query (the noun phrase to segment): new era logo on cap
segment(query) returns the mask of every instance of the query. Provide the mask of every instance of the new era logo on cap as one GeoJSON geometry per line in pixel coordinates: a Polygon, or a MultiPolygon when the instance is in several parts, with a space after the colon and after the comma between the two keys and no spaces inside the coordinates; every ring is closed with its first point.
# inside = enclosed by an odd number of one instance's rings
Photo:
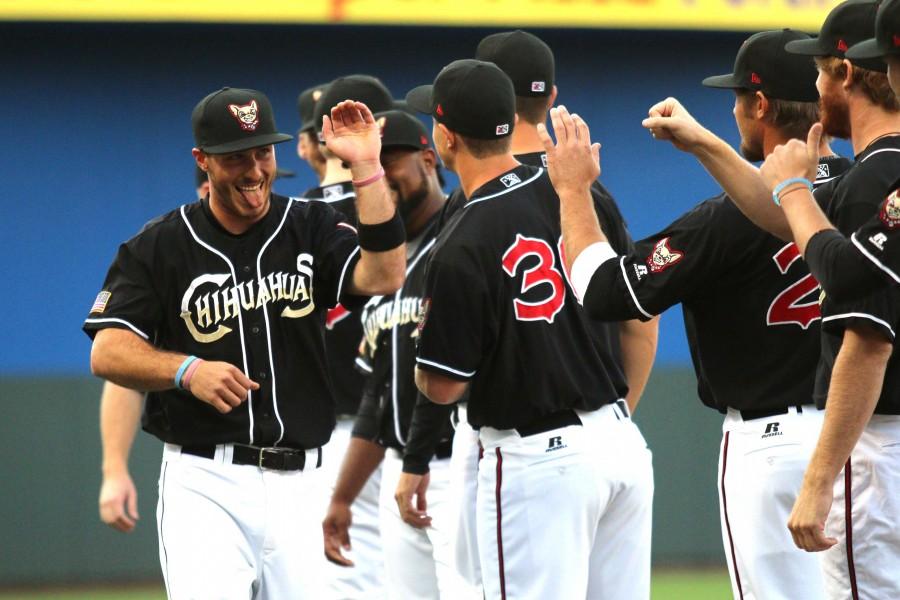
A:
{"type": "Polygon", "coordinates": [[[760,76],[757,73],[753,72],[751,74],[751,83],[756,84],[762,84],[760,76]]]}
{"type": "Polygon", "coordinates": [[[841,52],[846,52],[848,49],[848,45],[844,39],[839,39],[837,42],[837,49],[841,52]]]}
{"type": "Polygon", "coordinates": [[[509,125],[508,123],[506,124],[498,125],[496,128],[496,135],[499,136],[507,135],[509,132],[509,125]]]}
{"type": "Polygon", "coordinates": [[[435,113],[439,116],[444,116],[444,112],[441,105],[442,104],[438,104],[435,110],[435,113]]]}
{"type": "Polygon", "coordinates": [[[892,39],[892,43],[894,47],[900,47],[900,35],[896,34],[893,34],[892,39]]]}
{"type": "Polygon", "coordinates": [[[544,92],[546,89],[546,83],[543,81],[533,81],[531,84],[531,92],[544,92]]]}

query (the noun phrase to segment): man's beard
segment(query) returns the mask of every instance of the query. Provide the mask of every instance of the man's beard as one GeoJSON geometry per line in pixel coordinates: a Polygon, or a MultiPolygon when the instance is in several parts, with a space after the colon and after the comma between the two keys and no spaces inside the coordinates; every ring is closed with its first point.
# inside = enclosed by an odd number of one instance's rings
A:
{"type": "Polygon", "coordinates": [[[849,109],[847,102],[842,102],[833,95],[824,95],[820,97],[819,103],[821,119],[825,135],[848,140],[851,136],[849,109]]]}
{"type": "Polygon", "coordinates": [[[429,186],[426,172],[422,166],[418,165],[420,181],[420,186],[408,195],[399,199],[398,207],[401,217],[405,220],[418,208],[429,195],[429,186]]]}
{"type": "Polygon", "coordinates": [[[765,156],[762,148],[758,145],[751,145],[749,141],[742,139],[740,146],[740,153],[748,162],[759,162],[764,160],[765,156]]]}

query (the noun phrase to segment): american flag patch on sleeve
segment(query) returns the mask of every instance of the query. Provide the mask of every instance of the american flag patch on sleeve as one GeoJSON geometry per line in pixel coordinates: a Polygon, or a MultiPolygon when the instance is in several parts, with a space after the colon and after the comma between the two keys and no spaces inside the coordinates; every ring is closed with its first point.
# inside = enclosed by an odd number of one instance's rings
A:
{"type": "Polygon", "coordinates": [[[97,296],[91,308],[90,313],[103,313],[111,296],[111,292],[105,291],[101,291],[97,296]]]}

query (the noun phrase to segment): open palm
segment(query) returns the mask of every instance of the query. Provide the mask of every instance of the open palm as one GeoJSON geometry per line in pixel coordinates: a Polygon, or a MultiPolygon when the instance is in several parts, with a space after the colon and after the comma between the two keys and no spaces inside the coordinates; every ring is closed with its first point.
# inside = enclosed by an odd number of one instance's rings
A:
{"type": "Polygon", "coordinates": [[[330,117],[326,115],[323,120],[323,135],[328,149],[345,162],[351,164],[368,161],[378,161],[380,156],[381,144],[380,130],[370,110],[364,103],[346,100],[332,108],[330,117]]]}

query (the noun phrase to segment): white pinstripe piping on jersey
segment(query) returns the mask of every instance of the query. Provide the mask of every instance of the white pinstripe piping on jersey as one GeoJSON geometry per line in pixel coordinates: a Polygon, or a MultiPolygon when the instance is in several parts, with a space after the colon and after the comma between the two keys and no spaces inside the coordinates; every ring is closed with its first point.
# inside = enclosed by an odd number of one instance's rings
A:
{"type": "Polygon", "coordinates": [[[853,313],[847,313],[830,316],[822,319],[823,323],[838,320],[852,318],[862,318],[870,320],[886,328],[890,333],[892,338],[896,337],[895,333],[890,324],[883,320],[864,313],[851,312],[853,313]]]}
{"type": "MultiPolygon", "coordinates": [[[[262,310],[266,327],[267,344],[271,374],[272,398],[275,415],[280,427],[280,435],[273,445],[277,446],[283,438],[285,429],[284,424],[280,416],[277,400],[277,391],[276,378],[271,338],[270,322],[267,307],[263,306],[262,310]]],[[[262,281],[261,257],[268,246],[281,231],[293,204],[293,200],[289,200],[281,220],[277,228],[262,246],[258,254],[256,263],[257,271],[257,277],[262,281]]]]}
{"type": "Polygon", "coordinates": [[[872,254],[860,243],[856,237],[855,231],[851,236],[852,243],[857,247],[860,252],[872,262],[881,270],[885,272],[897,282],[900,283],[900,276],[884,264],[876,257],[872,254]]]}
{"type": "Polygon", "coordinates": [[[653,319],[653,315],[649,314],[641,305],[635,293],[634,292],[625,269],[625,258],[624,256],[620,258],[620,266],[626,286],[637,309],[645,316],[649,319],[653,319]]]}
{"type": "Polygon", "coordinates": [[[873,156],[883,152],[900,152],[900,148],[885,148],[874,151],[859,161],[860,163],[864,162],[873,156]]]}
{"type": "Polygon", "coordinates": [[[102,318],[98,319],[86,319],[85,323],[100,323],[115,322],[123,324],[140,336],[147,340],[150,339],[148,335],[136,327],[132,324],[122,319],[116,318],[102,318]]]}
{"type": "Polygon", "coordinates": [[[355,365],[360,369],[364,371],[365,373],[370,374],[373,372],[373,368],[367,363],[358,356],[355,360],[355,365]]]}
{"type": "MultiPolygon", "coordinates": [[[[399,418],[400,413],[399,409],[397,383],[398,379],[397,341],[398,328],[400,324],[400,320],[398,317],[393,325],[391,333],[392,369],[392,392],[393,414],[395,433],[396,438],[401,444],[406,445],[406,439],[402,436],[399,418]]],[[[436,242],[436,238],[432,238],[424,247],[420,248],[414,259],[407,265],[406,276],[408,277],[412,270],[422,257],[426,255],[427,253],[436,242]]],[[[394,308],[399,311],[402,288],[394,294],[394,308]]]]}
{"type": "Polygon", "coordinates": [[[536,174],[522,182],[506,189],[491,195],[480,197],[465,204],[463,208],[467,208],[480,202],[498,197],[506,194],[531,183],[540,177],[544,172],[544,168],[540,168],[536,174]]]}
{"type": "Polygon", "coordinates": [[[354,250],[348,257],[342,269],[337,290],[337,295],[335,299],[335,306],[340,303],[340,299],[343,287],[346,272],[351,260],[356,254],[361,251],[358,245],[354,250]]]}
{"type": "MultiPolygon", "coordinates": [[[[223,259],[229,267],[233,283],[236,287],[238,283],[234,267],[230,260],[221,252],[205,242],[201,240],[191,225],[186,215],[186,205],[182,205],[180,209],[180,213],[187,228],[196,242],[200,245],[223,259]]],[[[240,335],[244,374],[250,379],[243,325],[242,314],[243,310],[238,310],[237,314],[239,322],[239,333],[240,335]]],[[[254,422],[252,400],[252,390],[248,390],[247,400],[250,425],[249,432],[249,442],[252,446],[254,442],[254,422]]]]}
{"type": "Polygon", "coordinates": [[[417,357],[416,362],[436,367],[445,371],[465,377],[471,377],[475,375],[477,371],[467,372],[461,371],[436,362],[421,358],[417,357]]]}
{"type": "Polygon", "coordinates": [[[335,197],[329,198],[310,198],[306,200],[316,202],[320,202],[328,204],[336,202],[350,198],[355,196],[355,191],[351,191],[335,197]]]}

